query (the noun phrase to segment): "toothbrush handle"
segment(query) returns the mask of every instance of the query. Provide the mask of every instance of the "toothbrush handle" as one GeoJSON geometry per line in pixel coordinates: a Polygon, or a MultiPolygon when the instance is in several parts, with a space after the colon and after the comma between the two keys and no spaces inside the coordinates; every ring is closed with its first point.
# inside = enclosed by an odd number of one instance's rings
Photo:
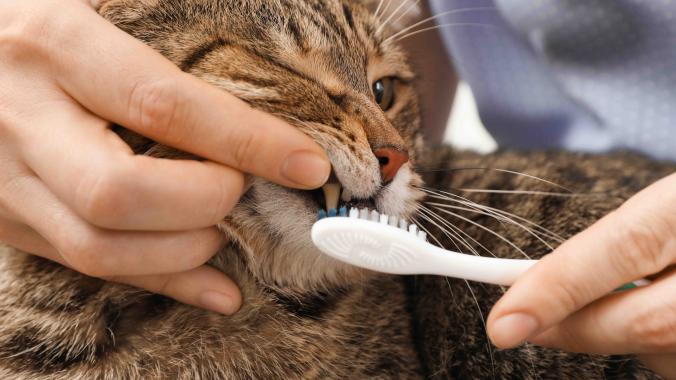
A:
{"type": "Polygon", "coordinates": [[[460,278],[468,280],[500,285],[510,286],[523,274],[535,264],[538,260],[510,259],[487,257],[473,256],[445,250],[431,245],[427,245],[428,251],[425,256],[422,271],[428,274],[460,278]]]}
{"type": "MultiPolygon", "coordinates": [[[[511,286],[516,280],[533,266],[539,260],[509,259],[472,256],[442,249],[428,244],[428,249],[424,273],[428,274],[459,278],[498,285],[511,286]]],[[[614,292],[621,292],[648,285],[652,282],[643,278],[618,287],[614,292]]]]}

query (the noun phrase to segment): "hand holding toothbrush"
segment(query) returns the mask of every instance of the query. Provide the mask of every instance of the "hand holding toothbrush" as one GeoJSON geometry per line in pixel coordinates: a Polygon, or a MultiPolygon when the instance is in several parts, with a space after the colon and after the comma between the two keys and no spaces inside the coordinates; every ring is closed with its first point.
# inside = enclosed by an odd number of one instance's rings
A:
{"type": "Polygon", "coordinates": [[[676,258],[676,174],[672,174],[635,195],[620,208],[570,240],[542,260],[516,282],[495,306],[488,319],[488,331],[493,342],[500,348],[514,347],[526,341],[539,345],[577,352],[611,354],[638,354],[644,363],[666,378],[676,378],[676,258]],[[650,277],[653,281],[649,286],[605,296],[622,284],[644,277],[650,277]]]}

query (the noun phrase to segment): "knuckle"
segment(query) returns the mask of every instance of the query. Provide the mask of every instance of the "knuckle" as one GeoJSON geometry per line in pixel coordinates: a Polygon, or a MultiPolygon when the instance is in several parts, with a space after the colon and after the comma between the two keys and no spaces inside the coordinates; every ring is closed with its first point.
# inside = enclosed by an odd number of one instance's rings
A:
{"type": "Polygon", "coordinates": [[[176,142],[181,140],[184,131],[175,127],[182,104],[177,82],[171,79],[149,80],[145,79],[135,83],[130,92],[128,108],[128,117],[131,124],[139,128],[141,133],[166,142],[176,142]]]}
{"type": "Polygon", "coordinates": [[[68,16],[58,7],[63,7],[59,2],[49,1],[39,2],[35,1],[29,2],[19,2],[15,1],[0,13],[0,53],[4,62],[20,62],[43,57],[54,39],[66,33],[68,24],[64,19],[68,16]]]}
{"type": "Polygon", "coordinates": [[[88,276],[95,277],[103,277],[108,274],[104,268],[99,258],[103,251],[103,247],[101,246],[100,239],[95,232],[85,230],[83,231],[70,231],[67,233],[63,233],[57,246],[61,254],[71,267],[75,270],[88,276]]]}
{"type": "Polygon", "coordinates": [[[584,306],[581,295],[585,294],[583,289],[579,286],[574,284],[558,284],[554,290],[555,297],[552,297],[558,305],[561,311],[565,312],[565,314],[578,310],[584,306]]]}
{"type": "Polygon", "coordinates": [[[148,289],[154,293],[162,295],[169,296],[171,293],[174,276],[173,274],[168,274],[159,279],[157,286],[153,289],[148,289]]]}
{"type": "Polygon", "coordinates": [[[217,206],[213,210],[212,220],[216,222],[221,222],[226,215],[234,208],[240,197],[240,192],[243,187],[243,175],[239,175],[236,177],[219,181],[218,191],[217,189],[218,202],[217,206]]]}
{"type": "Polygon", "coordinates": [[[254,167],[254,160],[261,148],[259,139],[253,133],[244,133],[238,140],[233,152],[233,158],[235,166],[240,169],[248,169],[254,167]]]}
{"type": "Polygon", "coordinates": [[[623,217],[617,212],[618,222],[612,232],[611,241],[616,241],[617,254],[612,255],[614,267],[623,274],[630,275],[646,275],[654,273],[664,268],[668,263],[668,258],[663,253],[664,236],[660,233],[655,225],[637,218],[629,217],[623,217]]]}
{"type": "Polygon", "coordinates": [[[109,169],[84,175],[76,191],[76,206],[82,217],[94,224],[101,226],[115,226],[122,217],[128,214],[130,197],[129,194],[134,192],[129,188],[132,182],[128,179],[133,177],[132,173],[122,165],[117,164],[109,169]]]}
{"type": "Polygon", "coordinates": [[[636,342],[649,352],[670,352],[676,350],[676,304],[665,301],[656,308],[648,308],[642,311],[631,321],[628,334],[629,341],[636,342]]]}

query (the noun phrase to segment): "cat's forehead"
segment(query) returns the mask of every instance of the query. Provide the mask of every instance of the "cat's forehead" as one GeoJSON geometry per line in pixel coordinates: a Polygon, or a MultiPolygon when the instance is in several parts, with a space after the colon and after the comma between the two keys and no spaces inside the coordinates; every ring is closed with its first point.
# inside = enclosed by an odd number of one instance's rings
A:
{"type": "Polygon", "coordinates": [[[222,42],[242,47],[270,60],[284,64],[314,79],[321,79],[328,87],[346,85],[360,91],[369,91],[368,66],[374,62],[381,62],[393,71],[382,75],[401,74],[396,70],[408,72],[403,56],[393,44],[384,43],[385,38],[378,19],[371,14],[364,4],[363,0],[117,0],[109,0],[101,10],[103,14],[124,29],[158,49],[171,59],[184,66],[192,57],[222,42]]]}

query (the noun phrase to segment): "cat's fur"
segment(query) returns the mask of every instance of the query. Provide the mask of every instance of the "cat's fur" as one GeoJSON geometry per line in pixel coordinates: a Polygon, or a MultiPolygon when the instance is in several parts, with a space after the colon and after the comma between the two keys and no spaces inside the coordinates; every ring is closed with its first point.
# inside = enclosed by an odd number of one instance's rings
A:
{"type": "MultiPolygon", "coordinates": [[[[0,249],[0,379],[78,379],[417,378],[421,377],[456,378],[647,379],[655,377],[631,357],[593,357],[531,347],[499,351],[489,345],[482,320],[502,289],[441,278],[405,278],[360,271],[328,259],[312,248],[308,233],[318,206],[307,192],[285,189],[259,179],[221,226],[233,241],[210,262],[233,278],[241,286],[245,302],[240,313],[228,318],[130,288],[86,277],[52,263],[8,248],[0,249]]],[[[186,71],[240,97],[255,107],[276,114],[314,138],[328,153],[339,181],[357,197],[371,198],[383,213],[413,217],[423,196],[419,173],[425,174],[427,186],[449,191],[460,188],[552,189],[528,178],[489,170],[455,170],[461,168],[494,167],[523,171],[581,190],[592,195],[571,197],[484,194],[472,199],[525,217],[568,237],[618,206],[622,200],[675,168],[630,155],[593,156],[563,153],[501,153],[486,157],[456,153],[447,148],[425,153],[421,143],[414,77],[401,50],[379,28],[379,22],[358,0],[103,0],[100,13],[126,31],[154,47],[186,71]],[[412,160],[387,187],[381,184],[378,162],[370,151],[382,145],[408,149],[412,160]],[[383,113],[371,98],[371,83],[380,77],[397,77],[396,106],[383,113]]],[[[497,255],[511,258],[518,254],[508,244],[469,222],[474,221],[499,232],[501,223],[477,214],[465,213],[466,220],[445,217],[497,255]]],[[[187,156],[119,129],[119,133],[138,151],[155,156],[179,158],[187,156]]],[[[537,238],[523,231],[511,230],[509,236],[517,246],[535,256],[547,250],[537,238]]],[[[432,225],[426,225],[442,244],[452,248],[452,242],[432,225]]]]}

